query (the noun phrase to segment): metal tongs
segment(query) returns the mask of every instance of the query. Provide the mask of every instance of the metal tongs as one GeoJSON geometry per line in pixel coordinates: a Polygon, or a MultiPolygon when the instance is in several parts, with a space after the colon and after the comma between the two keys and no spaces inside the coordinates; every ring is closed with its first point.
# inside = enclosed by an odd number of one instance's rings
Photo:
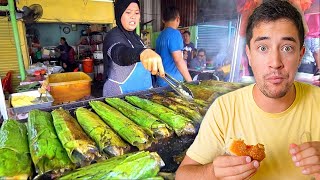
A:
{"type": "Polygon", "coordinates": [[[177,80],[171,76],[169,74],[165,73],[165,77],[162,77],[176,93],[185,99],[189,101],[193,101],[194,96],[190,89],[181,82],[177,80]]]}

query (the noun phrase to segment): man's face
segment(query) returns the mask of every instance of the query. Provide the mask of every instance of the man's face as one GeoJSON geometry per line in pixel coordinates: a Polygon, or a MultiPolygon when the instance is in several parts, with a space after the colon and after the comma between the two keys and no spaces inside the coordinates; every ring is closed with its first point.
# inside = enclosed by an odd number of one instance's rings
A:
{"type": "Polygon", "coordinates": [[[204,52],[198,52],[198,56],[197,54],[198,59],[202,61],[203,60],[205,60],[206,56],[204,52]]]}
{"type": "Polygon", "coordinates": [[[279,19],[279,20],[267,22],[261,22],[253,28],[253,35],[250,41],[250,48],[246,45],[246,52],[255,77],[257,86],[264,95],[270,98],[281,98],[288,92],[294,81],[295,75],[305,50],[304,48],[300,49],[300,45],[297,28],[294,26],[293,22],[283,19],[279,19]]]}
{"type": "Polygon", "coordinates": [[[188,33],[184,33],[183,36],[184,43],[189,44],[190,42],[190,37],[188,33]]]}

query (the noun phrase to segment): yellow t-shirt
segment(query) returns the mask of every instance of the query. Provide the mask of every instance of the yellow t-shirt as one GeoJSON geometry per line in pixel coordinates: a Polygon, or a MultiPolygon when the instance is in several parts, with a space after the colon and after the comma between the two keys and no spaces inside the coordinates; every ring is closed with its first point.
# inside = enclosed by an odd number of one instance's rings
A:
{"type": "Polygon", "coordinates": [[[291,179],[310,179],[311,177],[302,174],[300,168],[296,167],[293,162],[289,153],[289,144],[294,143],[299,144],[306,141],[307,137],[314,141],[320,141],[320,88],[307,84],[295,82],[296,93],[296,97],[292,105],[284,112],[273,114],[265,112],[258,107],[254,101],[252,93],[254,84],[224,95],[220,97],[213,103],[205,116],[196,139],[187,151],[187,155],[192,159],[202,164],[207,164],[212,162],[215,157],[225,154],[233,139],[242,138],[245,143],[254,145],[258,143],[264,144],[266,153],[266,157],[261,163],[257,173],[252,179],[291,179]]]}

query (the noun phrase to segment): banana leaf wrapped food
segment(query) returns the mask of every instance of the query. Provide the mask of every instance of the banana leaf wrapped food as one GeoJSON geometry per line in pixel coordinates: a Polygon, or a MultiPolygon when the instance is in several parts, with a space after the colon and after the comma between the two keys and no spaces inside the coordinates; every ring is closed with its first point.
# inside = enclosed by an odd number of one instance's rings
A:
{"type": "Polygon", "coordinates": [[[200,85],[207,86],[216,86],[216,87],[218,86],[226,88],[235,90],[246,86],[250,84],[246,83],[234,83],[221,81],[211,80],[202,80],[204,81],[200,81],[200,85]]]}
{"type": "Polygon", "coordinates": [[[195,99],[200,99],[205,101],[210,102],[209,99],[211,97],[217,97],[221,95],[221,93],[214,89],[212,89],[207,86],[201,86],[193,84],[186,83],[185,85],[191,90],[193,94],[195,99]]]}
{"type": "Polygon", "coordinates": [[[168,126],[167,125],[159,120],[159,119],[147,112],[130,104],[119,98],[106,98],[105,101],[113,107],[115,108],[127,117],[143,128],[152,131],[157,140],[158,139],[165,138],[170,136],[170,133],[166,126],[168,126]]]}
{"type": "Polygon", "coordinates": [[[174,129],[175,133],[179,136],[191,134],[195,134],[195,127],[192,125],[191,120],[185,117],[178,114],[172,110],[166,107],[146,99],[140,98],[136,96],[126,96],[125,99],[130,103],[148,112],[157,117],[174,129]]]}
{"type": "Polygon", "coordinates": [[[1,127],[0,132],[0,179],[28,179],[32,174],[32,164],[28,146],[27,131],[25,124],[17,122],[16,120],[9,120],[4,121],[1,127]]]}
{"type": "Polygon", "coordinates": [[[101,153],[103,153],[110,157],[122,155],[127,151],[129,150],[130,146],[123,141],[110,127],[101,120],[99,116],[87,109],[82,107],[80,107],[75,111],[78,122],[87,134],[89,136],[96,142],[101,153]]]}
{"type": "Polygon", "coordinates": [[[168,108],[173,110],[178,113],[192,120],[196,123],[200,123],[203,117],[202,116],[199,112],[189,107],[183,105],[175,101],[161,95],[153,94],[150,99],[154,102],[162,105],[168,108]]]}
{"type": "Polygon", "coordinates": [[[194,98],[193,101],[188,101],[183,98],[179,96],[178,96],[172,92],[167,92],[165,95],[167,98],[181,104],[182,105],[189,107],[192,109],[197,111],[203,115],[205,115],[211,103],[208,102],[203,100],[194,98]]]}
{"type": "Polygon", "coordinates": [[[93,179],[97,180],[102,179],[142,179],[154,177],[159,173],[160,167],[164,165],[162,160],[159,155],[155,152],[140,151],[136,153],[131,153],[116,157],[111,158],[105,161],[94,164],[75,170],[75,171],[60,178],[60,180],[85,179],[93,179]]]}
{"type": "Polygon", "coordinates": [[[74,164],[70,160],[65,150],[59,140],[54,128],[52,121],[52,117],[50,113],[38,110],[33,110],[29,112],[28,122],[27,124],[29,144],[30,153],[34,164],[39,175],[43,174],[47,172],[52,171],[57,174],[66,170],[74,168],[74,164]]]}
{"type": "Polygon", "coordinates": [[[102,102],[98,101],[93,101],[89,102],[89,104],[100,117],[115,131],[125,140],[130,143],[130,144],[139,148],[139,150],[145,149],[151,146],[152,140],[152,139],[144,130],[129,119],[118,111],[110,106],[102,102]]]}
{"type": "Polygon", "coordinates": [[[199,99],[200,103],[201,104],[197,103],[197,99],[194,99],[194,102],[191,102],[184,99],[180,97],[176,96],[177,97],[166,97],[169,99],[186,107],[190,107],[189,108],[198,112],[202,115],[205,115],[208,109],[209,105],[209,104],[204,101],[200,100],[199,99]]]}
{"type": "Polygon", "coordinates": [[[59,108],[52,111],[53,123],[59,138],[68,155],[72,162],[80,166],[88,165],[95,161],[100,160],[101,156],[94,142],[87,136],[78,123],[75,118],[72,117],[65,109],[59,108]]]}

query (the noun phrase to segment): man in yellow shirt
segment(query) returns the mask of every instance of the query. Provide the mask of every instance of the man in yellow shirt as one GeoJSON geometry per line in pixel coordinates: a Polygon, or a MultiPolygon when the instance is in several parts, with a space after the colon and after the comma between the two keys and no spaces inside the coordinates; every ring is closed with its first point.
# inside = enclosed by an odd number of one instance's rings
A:
{"type": "Polygon", "coordinates": [[[320,88],[310,85],[294,81],[295,75],[305,51],[303,46],[304,40],[304,29],[301,15],[288,1],[271,0],[264,3],[255,10],[249,19],[246,34],[247,43],[246,52],[255,77],[256,83],[220,97],[214,102],[208,111],[202,123],[198,134],[194,142],[188,150],[187,154],[176,173],[176,179],[301,179],[310,179],[314,177],[320,180],[320,112],[319,108],[320,96],[320,88]],[[266,158],[260,162],[245,156],[231,156],[226,154],[232,140],[242,138],[248,144],[264,143],[266,158]]]}

